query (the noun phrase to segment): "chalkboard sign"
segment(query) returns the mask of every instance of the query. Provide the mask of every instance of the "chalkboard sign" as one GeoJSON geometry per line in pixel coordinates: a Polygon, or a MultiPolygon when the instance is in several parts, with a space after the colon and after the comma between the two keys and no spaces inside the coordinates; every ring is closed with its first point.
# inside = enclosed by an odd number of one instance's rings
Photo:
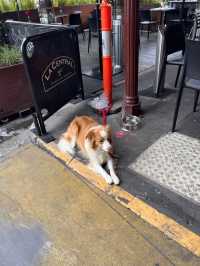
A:
{"type": "Polygon", "coordinates": [[[50,31],[27,37],[22,44],[22,51],[26,72],[28,76],[32,90],[34,104],[36,111],[35,122],[39,135],[46,135],[46,130],[44,124],[44,118],[41,113],[42,109],[46,109],[48,113],[47,118],[63,106],[70,100],[79,95],[83,96],[83,89],[78,41],[77,34],[75,30],[67,28],[61,28],[59,29],[50,31]]]}

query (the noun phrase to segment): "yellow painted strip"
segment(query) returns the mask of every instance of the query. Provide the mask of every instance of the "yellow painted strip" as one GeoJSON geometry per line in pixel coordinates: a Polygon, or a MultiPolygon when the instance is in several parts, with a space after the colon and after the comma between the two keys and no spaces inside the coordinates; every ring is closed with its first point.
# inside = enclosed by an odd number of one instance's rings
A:
{"type": "Polygon", "coordinates": [[[66,162],[67,165],[72,169],[88,180],[90,182],[100,189],[113,197],[120,203],[127,208],[139,216],[147,222],[155,227],[182,246],[200,258],[200,236],[194,233],[188,229],[179,224],[175,221],[167,216],[159,212],[155,209],[146,203],[139,199],[135,197],[118,186],[111,186],[106,183],[103,179],[78,160],[74,159],[69,155],[64,154],[57,149],[55,144],[46,144],[40,140],[39,140],[38,144],[45,148],[50,152],[56,157],[66,162]]]}
{"type": "Polygon", "coordinates": [[[52,142],[49,144],[47,144],[44,142],[39,138],[37,138],[37,144],[42,147],[46,149],[47,151],[52,153],[55,157],[63,161],[67,166],[73,158],[71,155],[60,152],[57,148],[57,145],[53,142],[52,142]]]}

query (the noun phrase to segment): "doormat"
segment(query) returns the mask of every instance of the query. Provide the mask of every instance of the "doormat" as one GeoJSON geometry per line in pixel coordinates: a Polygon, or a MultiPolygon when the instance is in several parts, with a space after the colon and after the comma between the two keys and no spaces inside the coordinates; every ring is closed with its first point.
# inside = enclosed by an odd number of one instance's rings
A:
{"type": "Polygon", "coordinates": [[[137,159],[130,167],[132,169],[136,172],[153,181],[158,183],[163,186],[175,192],[184,197],[194,201],[200,205],[200,140],[196,139],[177,133],[169,133],[158,140],[151,146],[140,155],[137,159]]]}

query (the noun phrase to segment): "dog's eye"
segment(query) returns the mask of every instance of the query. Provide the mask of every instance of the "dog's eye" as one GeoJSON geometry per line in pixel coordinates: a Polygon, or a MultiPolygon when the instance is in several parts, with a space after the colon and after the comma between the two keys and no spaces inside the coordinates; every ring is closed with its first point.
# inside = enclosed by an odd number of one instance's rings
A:
{"type": "Polygon", "coordinates": [[[100,143],[103,143],[104,141],[104,139],[100,139],[100,143]]]}

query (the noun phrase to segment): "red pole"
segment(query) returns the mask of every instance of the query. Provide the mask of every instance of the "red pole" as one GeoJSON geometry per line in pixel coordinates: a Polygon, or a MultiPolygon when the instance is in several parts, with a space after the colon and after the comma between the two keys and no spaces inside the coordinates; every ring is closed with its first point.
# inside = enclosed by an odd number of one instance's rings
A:
{"type": "Polygon", "coordinates": [[[112,7],[108,0],[102,0],[102,2],[100,6],[101,14],[101,19],[102,35],[102,39],[103,59],[103,82],[104,94],[108,101],[109,108],[111,108],[112,104],[112,51],[112,46],[111,42],[112,32],[112,7]]]}
{"type": "Polygon", "coordinates": [[[104,109],[102,111],[102,118],[103,126],[106,126],[107,124],[107,111],[108,110],[104,109]]]}
{"type": "Polygon", "coordinates": [[[125,58],[125,87],[124,106],[124,110],[125,114],[133,115],[137,116],[141,113],[138,92],[138,66],[139,44],[139,15],[138,17],[139,9],[139,0],[124,0],[124,36],[125,58]]]}

